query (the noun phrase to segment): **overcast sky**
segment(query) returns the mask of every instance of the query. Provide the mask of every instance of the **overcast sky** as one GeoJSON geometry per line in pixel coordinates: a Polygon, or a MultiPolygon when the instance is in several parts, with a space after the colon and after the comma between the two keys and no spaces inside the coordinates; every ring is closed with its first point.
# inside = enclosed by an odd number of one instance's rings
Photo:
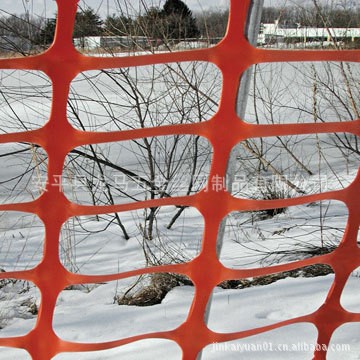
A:
{"type": "MultiPolygon", "coordinates": [[[[53,17],[56,10],[56,4],[55,0],[0,0],[0,10],[4,10],[10,13],[18,14],[25,13],[27,10],[31,14],[44,17],[53,17]]],[[[94,9],[104,18],[108,13],[110,14],[117,13],[118,4],[122,4],[125,2],[132,4],[138,4],[139,0],[80,0],[80,5],[87,5],[94,9]]],[[[183,0],[194,13],[212,9],[226,9],[229,4],[229,0],[183,0]]],[[[286,5],[290,6],[296,3],[304,5],[303,4],[307,2],[311,2],[311,0],[265,0],[265,6],[282,6],[286,5]]],[[[161,6],[166,0],[145,0],[148,4],[152,4],[156,6],[161,6]]],[[[320,2],[339,3],[346,1],[344,0],[320,0],[320,2]]],[[[352,1],[356,4],[360,0],[345,0],[349,3],[352,1]]]]}
{"type": "MultiPolygon", "coordinates": [[[[33,14],[48,17],[52,17],[56,10],[56,2],[53,0],[0,0],[0,9],[10,13],[19,14],[28,11],[33,14]]],[[[106,16],[107,12],[111,13],[117,13],[118,5],[116,4],[121,4],[125,2],[132,4],[137,8],[135,4],[138,4],[138,0],[80,0],[79,4],[82,6],[85,4],[90,7],[96,10],[102,17],[106,16]]],[[[196,12],[211,9],[226,9],[229,4],[229,0],[183,0],[193,12],[196,12]]],[[[166,0],[146,0],[147,3],[156,6],[161,6],[166,0]]]]}

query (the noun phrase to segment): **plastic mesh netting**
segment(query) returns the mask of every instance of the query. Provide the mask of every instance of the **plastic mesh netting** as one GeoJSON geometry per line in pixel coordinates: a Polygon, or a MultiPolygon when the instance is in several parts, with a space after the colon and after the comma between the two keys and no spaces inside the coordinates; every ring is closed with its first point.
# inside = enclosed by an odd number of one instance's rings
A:
{"type": "MultiPolygon", "coordinates": [[[[195,359],[204,347],[210,344],[244,338],[286,325],[306,322],[314,324],[318,331],[318,344],[329,344],[332,335],[337,328],[345,323],[360,321],[360,314],[347,312],[340,304],[340,297],[350,273],[360,265],[360,251],[357,241],[360,217],[359,206],[360,174],[352,184],[345,189],[289,199],[271,200],[256,200],[235,198],[222,186],[208,186],[206,190],[190,196],[165,198],[111,206],[84,206],[70,202],[58,188],[49,185],[39,198],[31,202],[0,205],[0,211],[18,211],[36,214],[45,224],[45,243],[42,261],[36,268],[26,271],[1,273],[1,278],[23,279],[33,282],[41,292],[42,301],[35,328],[25,336],[0,339],[0,346],[20,348],[27,350],[35,360],[50,359],[62,352],[96,351],[118,347],[141,339],[158,338],[175,341],[182,349],[184,359],[195,359]],[[190,206],[199,210],[205,219],[205,228],[201,252],[195,259],[187,263],[150,268],[110,275],[87,276],[71,273],[64,268],[59,257],[59,241],[61,226],[68,219],[75,216],[121,212],[164,205],[190,206]],[[185,322],[175,330],[141,335],[104,343],[78,343],[66,341],[58,337],[53,329],[53,316],[58,296],[63,289],[74,284],[96,283],[112,281],[151,272],[171,272],[185,275],[191,279],[195,287],[195,295],[190,312],[185,322]],[[331,199],[341,201],[348,207],[349,215],[347,227],[341,244],[334,252],[298,262],[266,268],[236,270],[227,268],[219,261],[217,253],[218,230],[223,219],[233,211],[260,210],[290,206],[331,199]],[[335,280],[323,305],[313,313],[265,327],[240,332],[223,334],[212,331],[206,326],[205,315],[208,302],[215,286],[225,280],[246,278],[285,271],[317,263],[329,264],[335,271],[335,280]]],[[[249,124],[241,120],[235,112],[239,85],[243,72],[253,64],[274,62],[311,61],[360,61],[360,50],[296,51],[262,49],[251,46],[245,37],[245,27],[251,0],[232,0],[227,33],[223,40],[213,48],[122,57],[95,57],[82,55],[74,48],[72,36],[77,6],[77,0],[58,0],[58,13],[56,33],[53,45],[45,53],[30,57],[0,59],[0,69],[22,69],[42,71],[50,78],[53,86],[52,107],[50,117],[46,124],[38,130],[0,135],[0,143],[20,142],[36,144],[44,149],[48,155],[48,184],[52,184],[62,174],[65,158],[69,151],[82,145],[115,142],[140,138],[180,134],[198,135],[208,139],[213,148],[213,157],[208,181],[225,178],[230,154],[236,144],[249,138],[337,132],[360,135],[360,120],[328,123],[264,125],[249,124]],[[218,110],[210,120],[201,123],[172,125],[160,127],[110,132],[87,132],[74,129],[67,118],[67,101],[71,82],[82,71],[142,66],[146,65],[186,61],[200,61],[213,63],[221,70],[223,78],[221,99],[218,110]]],[[[315,353],[315,359],[326,359],[326,351],[320,351],[315,353]]]]}

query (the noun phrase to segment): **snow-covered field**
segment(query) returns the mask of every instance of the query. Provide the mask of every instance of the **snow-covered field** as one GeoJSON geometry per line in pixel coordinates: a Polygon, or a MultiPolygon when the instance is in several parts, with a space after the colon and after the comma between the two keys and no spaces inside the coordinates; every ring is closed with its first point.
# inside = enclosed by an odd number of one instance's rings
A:
{"type": "MultiPolygon", "coordinates": [[[[181,67],[177,65],[148,67],[122,72],[91,72],[75,78],[69,98],[68,117],[76,128],[96,131],[113,131],[181,123],[185,124],[207,120],[216,112],[222,76],[214,66],[202,63],[194,65],[187,63],[181,67]]],[[[83,204],[110,204],[109,191],[115,204],[171,195],[176,196],[196,193],[205,185],[213,152],[208,141],[193,136],[169,137],[83,147],[68,155],[63,175],[64,194],[72,201],[83,204]],[[103,165],[101,175],[93,155],[95,151],[103,165]],[[133,174],[125,176],[118,168],[125,168],[133,174]],[[195,150],[198,156],[198,164],[193,164],[195,150]],[[151,180],[157,186],[149,190],[151,180]]],[[[87,275],[111,274],[146,267],[155,263],[166,264],[189,261],[199,253],[203,240],[204,220],[196,208],[185,208],[170,230],[168,226],[180,209],[169,206],[156,209],[156,219],[150,231],[151,209],[71,218],[63,225],[60,241],[61,261],[68,270],[87,275]],[[130,238],[125,240],[119,219],[130,238]]],[[[346,187],[353,181],[358,171],[360,158],[357,138],[348,134],[323,134],[257,139],[245,142],[238,148],[235,178],[231,190],[234,196],[253,199],[272,199],[297,197],[346,187]]],[[[334,250],[341,241],[346,229],[349,214],[345,204],[335,200],[309,203],[271,211],[233,212],[227,218],[220,260],[227,267],[237,269],[261,267],[287,263],[334,250]]],[[[78,342],[103,342],[139,334],[174,329],[186,320],[194,295],[194,287],[187,285],[173,287],[159,304],[146,307],[120,305],[116,302],[138,279],[129,278],[104,284],[87,284],[62,291],[58,298],[53,323],[56,334],[63,339],[78,342]]],[[[246,120],[253,123],[271,123],[343,121],[356,119],[357,105],[351,99],[358,99],[357,70],[355,64],[345,64],[345,69],[353,78],[344,80],[343,68],[335,64],[324,67],[315,64],[304,67],[267,65],[258,67],[256,81],[252,81],[251,94],[255,94],[256,102],[250,99],[246,120]],[[353,93],[349,97],[349,83],[353,93]],[[307,76],[298,77],[299,71],[307,76]]],[[[268,284],[234,289],[215,288],[207,324],[211,330],[227,333],[265,326],[313,312],[323,304],[334,280],[334,274],[314,277],[288,277],[268,284]]],[[[230,343],[209,345],[203,352],[203,359],[311,359],[318,332],[311,324],[303,323],[289,326],[230,343]],[[296,345],[296,350],[280,351],[296,345]]],[[[4,101],[0,108],[0,115],[11,120],[2,124],[2,133],[39,128],[46,122],[51,102],[51,87],[46,77],[37,73],[3,71],[1,77],[4,101]]],[[[28,201],[38,197],[45,180],[47,161],[45,151],[27,144],[1,144],[0,203],[28,201]]],[[[42,260],[44,226],[36,216],[15,212],[1,212],[0,217],[0,268],[5,272],[32,269],[42,260]]],[[[37,310],[41,302],[39,291],[30,283],[3,279],[0,283],[0,337],[24,335],[35,326],[37,310]]],[[[181,359],[181,349],[171,341],[149,339],[115,349],[91,353],[59,354],[55,360],[152,359],[181,359]]],[[[360,359],[360,325],[355,323],[338,327],[331,341],[327,359],[360,359]],[[351,347],[340,349],[343,344],[351,347]]],[[[341,299],[341,305],[349,311],[360,312],[360,267],[350,276],[341,299]]],[[[30,359],[28,355],[20,350],[0,349],[0,359],[30,359]]],[[[152,280],[146,278],[135,286],[133,293],[152,280]]]]}

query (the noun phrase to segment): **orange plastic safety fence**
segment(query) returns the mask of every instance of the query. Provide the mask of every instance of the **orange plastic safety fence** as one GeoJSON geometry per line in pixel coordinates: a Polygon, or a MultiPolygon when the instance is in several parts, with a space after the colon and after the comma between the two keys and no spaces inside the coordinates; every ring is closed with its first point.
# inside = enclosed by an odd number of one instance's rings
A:
{"type": "MultiPolygon", "coordinates": [[[[360,314],[350,313],[340,306],[340,296],[350,273],[360,265],[360,250],[357,244],[357,235],[360,218],[359,205],[360,173],[354,182],[343,190],[311,195],[295,199],[273,200],[249,200],[234,198],[224,189],[210,189],[188,197],[166,198],[122,205],[106,206],[83,206],[71,203],[57,187],[49,186],[37,200],[31,202],[1,205],[0,211],[13,210],[37,214],[45,224],[46,233],[43,259],[37,267],[28,271],[1,273],[1,278],[8,277],[32,281],[41,291],[42,301],[35,328],[25,336],[0,339],[0,346],[16,347],[26,349],[35,360],[47,360],[62,352],[92,351],[113,348],[138,340],[150,338],[162,338],[176,341],[182,349],[184,359],[195,359],[201,350],[211,343],[235,340],[290,324],[305,322],[314,324],[318,330],[318,344],[328,344],[335,329],[344,323],[360,321],[360,314]],[[140,208],[174,204],[192,206],[198,209],[205,219],[205,229],[201,253],[189,263],[157,267],[104,276],[86,276],[70,273],[62,265],[59,258],[59,235],[62,224],[70,217],[91,214],[127,211],[140,208]],[[63,340],[56,335],[52,326],[54,310],[58,295],[65,288],[73,284],[104,282],[146,273],[159,271],[184,274],[192,280],[197,291],[187,320],[175,330],[142,335],[105,343],[75,343],[63,340]],[[232,211],[268,209],[319,201],[325,199],[336,199],[345,203],[349,211],[349,218],[345,234],[340,246],[333,253],[302,261],[273,267],[248,270],[231,270],[220,263],[216,251],[217,235],[221,221],[232,211]],[[224,280],[250,277],[288,270],[315,263],[329,264],[335,271],[335,281],[324,304],[314,313],[262,328],[224,334],[211,331],[206,325],[204,317],[209,298],[215,286],[224,280]]],[[[305,51],[269,50],[251,47],[243,33],[251,0],[232,0],[227,33],[223,40],[213,48],[171,53],[164,53],[134,56],[101,58],[81,55],[73,46],[72,36],[77,6],[77,0],[57,0],[58,15],[55,39],[50,49],[41,55],[22,58],[0,59],[0,69],[27,69],[43,71],[51,79],[53,86],[52,110],[48,122],[38,130],[0,136],[0,143],[15,142],[35,143],[45,149],[48,155],[48,184],[53,183],[62,173],[65,157],[70,150],[82,145],[127,140],[136,138],[174,134],[196,134],[207,138],[213,146],[213,160],[209,179],[215,176],[225,177],[230,152],[236,144],[247,138],[316,133],[344,132],[360,135],[360,120],[350,122],[277,125],[254,125],[241,121],[236,114],[236,101],[241,74],[252,64],[267,62],[316,61],[345,61],[360,62],[360,51],[305,51]],[[117,132],[97,133],[78,131],[71,126],[66,115],[69,86],[74,77],[81,72],[95,69],[116,68],[183,61],[204,61],[216,64],[223,74],[222,96],[218,111],[209,121],[197,124],[177,125],[117,132]]],[[[320,351],[315,354],[315,359],[325,359],[327,353],[320,351]]]]}

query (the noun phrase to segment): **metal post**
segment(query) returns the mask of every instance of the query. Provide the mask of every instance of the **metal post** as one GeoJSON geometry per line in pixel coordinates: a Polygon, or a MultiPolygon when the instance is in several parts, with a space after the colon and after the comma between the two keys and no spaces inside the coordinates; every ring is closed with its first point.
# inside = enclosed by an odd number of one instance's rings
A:
{"type": "MultiPolygon", "coordinates": [[[[256,46],[261,22],[261,18],[264,0],[253,0],[249,11],[248,20],[246,26],[246,35],[250,43],[254,46],[256,46]]],[[[248,68],[244,73],[241,79],[237,99],[236,109],[239,117],[243,119],[245,115],[252,73],[252,68],[248,68]]],[[[232,152],[229,159],[227,173],[227,189],[231,189],[235,176],[236,158],[239,151],[235,148],[232,152]]],[[[225,223],[223,223],[219,231],[217,244],[218,256],[220,256],[225,227],[225,223]]]]}
{"type": "MultiPolygon", "coordinates": [[[[260,28],[261,18],[264,0],[253,0],[249,10],[245,33],[249,41],[252,45],[256,46],[258,36],[260,28]]],[[[245,114],[249,92],[252,69],[250,68],[244,72],[239,85],[236,108],[238,116],[243,119],[245,114]]],[[[227,188],[231,189],[235,176],[236,160],[238,152],[239,152],[236,146],[231,153],[228,163],[227,176],[227,188]]],[[[217,239],[217,256],[220,258],[223,241],[225,230],[226,221],[224,220],[220,226],[217,239]]],[[[207,324],[210,311],[212,299],[210,298],[205,314],[205,321],[207,324]]],[[[197,359],[202,360],[202,352],[200,352],[197,359]]]]}

